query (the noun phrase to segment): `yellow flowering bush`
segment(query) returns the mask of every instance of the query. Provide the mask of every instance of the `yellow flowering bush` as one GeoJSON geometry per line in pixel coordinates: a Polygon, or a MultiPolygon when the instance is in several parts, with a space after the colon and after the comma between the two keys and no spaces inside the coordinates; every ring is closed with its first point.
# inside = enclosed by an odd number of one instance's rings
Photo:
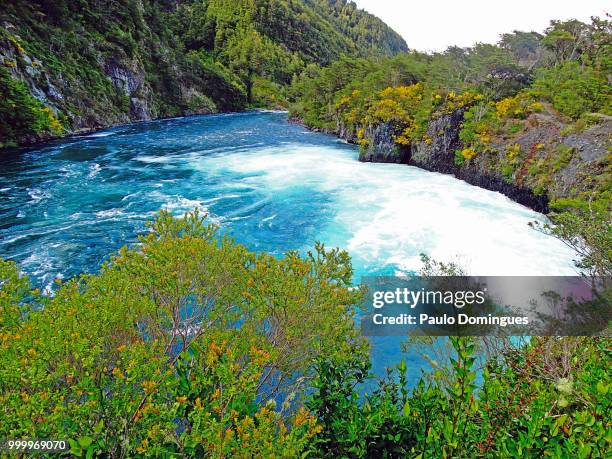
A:
{"type": "Polygon", "coordinates": [[[515,96],[505,98],[495,103],[496,111],[499,118],[523,118],[530,114],[530,113],[542,111],[544,107],[542,103],[538,101],[534,101],[530,95],[524,91],[515,96]]]}
{"type": "Polygon", "coordinates": [[[320,243],[306,258],[293,251],[281,259],[265,254],[250,253],[204,221],[196,211],[176,220],[167,212],[160,213],[137,249],[122,248],[97,275],[89,275],[58,285],[53,298],[29,290],[28,279],[20,274],[14,263],[0,261],[0,405],[0,438],[60,438],[70,440],[70,457],[168,456],[214,457],[299,457],[309,440],[321,430],[314,417],[303,409],[292,415],[280,414],[290,406],[292,397],[303,395],[302,379],[294,375],[308,376],[313,358],[352,354],[365,356],[366,348],[353,322],[352,305],[360,303],[362,293],[351,289],[352,269],[346,252],[325,249],[320,243]],[[284,405],[278,410],[269,400],[280,400],[284,405]]]}
{"type": "Polygon", "coordinates": [[[458,94],[453,90],[446,94],[442,93],[437,93],[434,99],[434,105],[440,105],[437,112],[441,114],[450,114],[462,108],[469,107],[482,100],[483,96],[479,93],[472,91],[465,91],[458,94]]]}

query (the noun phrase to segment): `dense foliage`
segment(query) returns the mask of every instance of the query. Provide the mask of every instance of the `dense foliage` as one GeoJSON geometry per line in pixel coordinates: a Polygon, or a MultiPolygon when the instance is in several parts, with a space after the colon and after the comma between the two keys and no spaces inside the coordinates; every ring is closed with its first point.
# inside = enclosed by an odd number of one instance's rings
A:
{"type": "Polygon", "coordinates": [[[548,456],[605,457],[612,441],[609,392],[611,383],[609,340],[537,338],[521,347],[472,339],[450,339],[450,354],[437,362],[412,390],[409,386],[406,365],[402,363],[366,395],[360,388],[372,378],[366,343],[357,334],[351,306],[359,302],[362,292],[350,288],[351,266],[346,253],[321,247],[304,257],[291,252],[281,259],[247,252],[194,213],[177,220],[162,211],[137,249],[124,248],[96,275],[85,275],[56,286],[54,297],[31,290],[27,280],[11,262],[0,262],[0,435],[4,438],[68,438],[72,457],[158,457],[171,454],[187,457],[441,457],[485,457],[548,456]]]}
{"type": "Polygon", "coordinates": [[[478,354],[486,351],[485,341],[451,337],[452,352],[446,370],[437,370],[428,378],[422,378],[412,391],[406,389],[406,364],[402,362],[372,394],[361,400],[354,387],[366,378],[368,365],[356,359],[344,365],[333,365],[326,362],[319,363],[317,377],[313,383],[316,390],[308,405],[323,427],[310,443],[317,456],[334,457],[572,457],[604,457],[609,453],[612,440],[612,427],[609,412],[610,373],[606,366],[610,361],[609,341],[596,341],[589,339],[536,339],[520,349],[508,345],[485,361],[483,368],[478,365],[478,354]]]}
{"type": "MultiPolygon", "coordinates": [[[[443,108],[457,109],[479,100],[480,107],[498,103],[513,105],[512,98],[529,96],[536,101],[548,101],[562,114],[575,119],[586,113],[596,112],[612,114],[612,96],[609,85],[612,40],[610,21],[594,18],[591,26],[574,20],[565,22],[553,21],[545,35],[520,32],[503,35],[498,46],[478,44],[471,48],[450,47],[446,52],[430,55],[414,52],[383,59],[346,59],[324,68],[312,66],[305,71],[293,86],[294,115],[301,118],[310,126],[334,130],[338,121],[354,130],[378,122],[385,122],[391,118],[401,122],[408,122],[413,118],[395,114],[384,116],[366,116],[377,110],[373,104],[394,105],[396,101],[395,93],[403,87],[421,83],[423,97],[414,99],[408,103],[412,110],[421,110],[431,117],[443,101],[463,96],[466,103],[443,108]]],[[[501,110],[500,116],[526,117],[527,111],[501,110]]],[[[427,124],[428,116],[420,118],[420,124],[427,124]]]]}
{"type": "MultiPolygon", "coordinates": [[[[279,106],[284,103],[282,88],[309,63],[328,64],[344,54],[356,55],[393,54],[407,49],[405,42],[383,22],[348,2],[265,0],[205,0],[175,1],[156,0],[86,1],[54,1],[38,0],[33,2],[3,1],[0,10],[0,67],[4,68],[1,78],[8,85],[10,78],[24,82],[26,91],[59,117],[64,117],[68,128],[96,127],[138,119],[237,110],[253,105],[279,106]]],[[[11,131],[3,132],[0,141],[5,145],[26,141],[31,133],[58,134],[53,130],[29,120],[24,124],[14,123],[2,113],[0,123],[14,125],[11,131]]],[[[18,110],[28,111],[27,101],[17,100],[18,110]]]]}
{"type": "Polygon", "coordinates": [[[0,92],[3,96],[0,100],[0,148],[16,145],[15,140],[20,136],[36,135],[42,132],[49,132],[57,134],[61,134],[63,130],[62,124],[50,109],[31,96],[25,84],[12,78],[5,68],[0,67],[0,92]]]}
{"type": "Polygon", "coordinates": [[[59,286],[53,298],[28,291],[27,280],[19,275],[13,263],[2,262],[0,278],[1,361],[0,368],[0,435],[4,438],[70,438],[74,456],[104,452],[114,457],[139,454],[156,456],[171,451],[198,458],[205,453],[222,458],[231,454],[295,456],[318,429],[315,418],[292,401],[312,376],[311,359],[347,354],[363,356],[364,344],[357,336],[350,309],[358,300],[361,292],[349,290],[351,267],[346,253],[319,247],[305,258],[289,252],[282,260],[266,255],[255,255],[219,234],[215,226],[205,224],[196,212],[176,221],[168,213],[160,213],[138,250],[123,248],[98,275],[83,276],[59,286]]]}

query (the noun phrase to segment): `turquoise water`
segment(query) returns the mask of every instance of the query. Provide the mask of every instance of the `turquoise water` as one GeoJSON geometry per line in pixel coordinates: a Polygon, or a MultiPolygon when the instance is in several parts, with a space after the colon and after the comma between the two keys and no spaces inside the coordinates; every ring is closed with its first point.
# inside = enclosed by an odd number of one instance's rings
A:
{"type": "MultiPolygon", "coordinates": [[[[496,193],[480,189],[448,176],[402,165],[358,163],[358,149],[331,136],[310,132],[300,126],[289,124],[285,113],[253,112],[240,114],[189,117],[117,127],[86,136],[59,141],[0,157],[0,257],[17,261],[40,287],[50,287],[54,278],[67,278],[81,272],[96,272],[101,262],[122,245],[133,241],[158,209],[167,208],[177,215],[197,207],[209,213],[211,219],[252,250],[281,254],[290,249],[306,250],[317,240],[348,249],[353,258],[357,282],[363,274],[391,274],[418,271],[422,251],[441,261],[458,261],[473,275],[573,275],[572,253],[560,242],[529,229],[527,222],[544,218],[496,193]]],[[[396,359],[396,340],[380,340],[375,349],[377,367],[396,359]]]]}

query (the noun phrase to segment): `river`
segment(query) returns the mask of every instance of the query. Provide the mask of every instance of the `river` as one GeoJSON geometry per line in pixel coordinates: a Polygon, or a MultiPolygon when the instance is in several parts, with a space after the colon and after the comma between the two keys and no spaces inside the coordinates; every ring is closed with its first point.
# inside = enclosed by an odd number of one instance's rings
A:
{"type": "MultiPolygon", "coordinates": [[[[179,214],[197,207],[209,213],[211,219],[253,251],[267,251],[280,256],[289,249],[307,250],[317,240],[347,249],[354,260],[356,282],[363,274],[389,274],[413,272],[420,268],[419,254],[425,253],[440,261],[457,261],[472,275],[574,275],[572,253],[561,242],[530,229],[528,222],[545,218],[497,193],[471,186],[453,177],[403,165],[358,163],[358,149],[331,136],[312,132],[288,122],[286,112],[251,112],[161,120],[112,128],[89,135],[56,141],[0,157],[0,257],[17,261],[38,286],[49,288],[54,278],[67,278],[81,272],[95,272],[108,255],[123,245],[132,242],[160,207],[179,214]]],[[[382,346],[383,358],[375,359],[376,367],[392,361],[388,346],[382,346]]]]}

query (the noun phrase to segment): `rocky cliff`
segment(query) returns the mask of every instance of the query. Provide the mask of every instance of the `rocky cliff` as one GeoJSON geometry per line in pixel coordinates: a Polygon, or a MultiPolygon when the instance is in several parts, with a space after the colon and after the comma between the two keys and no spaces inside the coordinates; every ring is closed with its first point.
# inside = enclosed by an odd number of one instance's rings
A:
{"type": "Polygon", "coordinates": [[[78,49],[72,49],[77,44],[68,42],[65,34],[51,35],[48,43],[29,31],[29,26],[4,20],[0,25],[0,83],[4,98],[0,105],[0,146],[23,145],[50,138],[125,123],[179,115],[239,110],[245,107],[246,98],[238,80],[214,65],[207,65],[196,56],[187,56],[179,53],[168,38],[159,36],[142,23],[142,41],[132,49],[126,49],[101,37],[97,39],[78,38],[78,49]]]}
{"type": "Polygon", "coordinates": [[[453,175],[473,185],[500,192],[515,201],[540,212],[548,212],[549,201],[573,197],[583,192],[600,187],[609,172],[609,145],[612,138],[612,117],[598,115],[593,125],[579,128],[553,111],[549,106],[542,113],[532,114],[525,122],[525,127],[517,132],[494,138],[488,152],[458,164],[455,155],[463,146],[459,136],[464,118],[464,109],[430,120],[427,130],[426,141],[415,142],[408,146],[394,144],[391,125],[383,124],[366,129],[364,137],[369,140],[360,153],[360,160],[368,162],[394,162],[416,166],[424,169],[453,175]]]}

